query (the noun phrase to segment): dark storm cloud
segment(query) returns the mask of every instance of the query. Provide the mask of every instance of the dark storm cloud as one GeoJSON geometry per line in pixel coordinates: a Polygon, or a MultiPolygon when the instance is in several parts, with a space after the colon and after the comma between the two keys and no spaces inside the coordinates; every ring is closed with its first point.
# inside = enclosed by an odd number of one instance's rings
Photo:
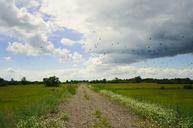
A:
{"type": "Polygon", "coordinates": [[[181,54],[186,54],[193,53],[193,0],[180,1],[182,0],[167,0],[157,1],[147,0],[135,1],[131,0],[129,1],[121,0],[121,2],[112,4],[109,8],[102,8],[99,12],[95,18],[95,22],[105,28],[108,27],[112,29],[106,32],[102,32],[101,41],[96,41],[99,43],[92,47],[93,53],[104,54],[103,61],[107,62],[120,63],[131,63],[141,61],[148,59],[155,58],[171,56],[175,56],[181,54]]]}

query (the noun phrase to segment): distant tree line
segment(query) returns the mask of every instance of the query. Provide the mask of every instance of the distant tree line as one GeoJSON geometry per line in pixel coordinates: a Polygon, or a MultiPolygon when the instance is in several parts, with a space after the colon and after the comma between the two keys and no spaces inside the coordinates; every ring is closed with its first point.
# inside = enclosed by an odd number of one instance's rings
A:
{"type": "Polygon", "coordinates": [[[90,80],[92,81],[86,80],[65,80],[67,81],[62,83],[69,83],[73,84],[82,83],[151,83],[166,84],[193,84],[193,80],[192,80],[189,78],[182,78],[166,79],[159,79],[147,78],[143,79],[139,76],[136,77],[128,79],[121,79],[117,78],[117,77],[111,80],[104,79],[98,80],[90,80]]]}
{"type": "Polygon", "coordinates": [[[60,83],[59,78],[55,76],[54,76],[47,78],[43,78],[43,81],[29,81],[25,78],[27,77],[22,77],[20,81],[17,81],[12,78],[11,79],[10,81],[6,80],[5,80],[2,78],[0,78],[0,88],[1,86],[12,85],[36,85],[43,84],[47,87],[58,87],[60,83]]]}
{"type": "Polygon", "coordinates": [[[166,79],[159,79],[147,78],[143,79],[139,76],[129,79],[122,79],[116,78],[112,80],[108,80],[104,79],[100,80],[93,80],[89,82],[91,83],[151,83],[166,84],[193,84],[193,80],[192,80],[189,78],[182,78],[166,79]]]}
{"type": "MultiPolygon", "coordinates": [[[[183,78],[165,79],[159,79],[147,78],[143,79],[139,76],[136,77],[128,79],[121,79],[117,78],[117,77],[111,80],[101,79],[103,80],[90,80],[92,81],[86,80],[67,80],[66,82],[62,82],[65,83],[75,84],[80,83],[150,83],[167,84],[193,84],[193,80],[192,80],[189,78],[183,78]]],[[[61,83],[57,77],[53,76],[54,77],[44,78],[43,81],[29,81],[24,77],[19,81],[12,79],[9,81],[2,78],[0,78],[0,86],[13,85],[21,85],[38,84],[43,84],[48,87],[51,86],[55,86],[55,87],[59,86],[59,83],[61,83]]]]}
{"type": "Polygon", "coordinates": [[[2,78],[0,78],[0,86],[13,85],[23,85],[36,84],[41,84],[44,82],[40,81],[29,81],[25,78],[27,77],[22,77],[22,79],[20,81],[16,80],[15,81],[12,77],[10,81],[6,80],[5,80],[2,78]]]}

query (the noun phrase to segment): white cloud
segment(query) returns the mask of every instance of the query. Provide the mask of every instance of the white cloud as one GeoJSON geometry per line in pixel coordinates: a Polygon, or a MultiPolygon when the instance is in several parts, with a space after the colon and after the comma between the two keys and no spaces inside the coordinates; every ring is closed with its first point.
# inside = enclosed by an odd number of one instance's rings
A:
{"type": "Polygon", "coordinates": [[[188,78],[193,78],[193,69],[189,68],[180,68],[182,69],[174,68],[152,68],[150,67],[146,68],[142,68],[131,66],[129,66],[107,65],[102,64],[97,66],[95,65],[89,65],[85,67],[81,68],[75,67],[63,69],[53,70],[38,70],[22,69],[16,68],[0,69],[0,76],[4,78],[10,80],[12,77],[16,80],[20,80],[24,75],[27,79],[32,81],[41,80],[46,77],[52,76],[54,75],[60,78],[61,81],[70,80],[82,80],[86,79],[90,80],[95,79],[102,79],[104,78],[109,79],[113,79],[116,77],[124,79],[138,76],[142,76],[144,78],[185,78],[190,77],[188,78]]]}
{"type": "MultiPolygon", "coordinates": [[[[2,11],[0,13],[1,18],[0,21],[0,31],[3,33],[23,39],[23,42],[25,42],[25,45],[21,46],[23,45],[18,43],[17,42],[17,46],[23,47],[21,48],[27,47],[40,48],[41,45],[42,47],[42,51],[47,49],[46,48],[45,45],[49,45],[49,41],[48,43],[47,38],[48,34],[52,31],[52,28],[49,23],[44,22],[42,18],[38,15],[29,14],[25,8],[18,9],[15,5],[14,0],[7,1],[5,0],[1,0],[0,3],[0,7],[2,11]]],[[[15,43],[13,43],[15,47],[16,43],[15,43]]]]}
{"type": "MultiPolygon", "coordinates": [[[[45,22],[42,18],[40,13],[31,14],[24,8],[20,8],[20,9],[15,6],[15,1],[13,0],[8,1],[4,0],[0,0],[0,7],[2,11],[0,13],[0,32],[19,38],[21,38],[21,42],[9,42],[7,49],[7,51],[9,51],[17,54],[21,54],[29,56],[51,55],[56,57],[64,62],[71,61],[76,61],[80,60],[82,56],[77,53],[78,52],[71,53],[68,49],[60,48],[55,48],[52,42],[48,41],[48,37],[55,29],[54,24],[50,22],[45,22]]],[[[37,1],[33,1],[33,6],[38,6],[38,5],[37,1]]],[[[28,4],[32,5],[31,2],[28,4]]]]}
{"type": "Polygon", "coordinates": [[[17,54],[23,54],[28,56],[32,56],[47,55],[52,55],[57,57],[58,59],[59,57],[59,62],[63,63],[72,62],[80,62],[84,60],[81,54],[77,53],[77,52],[72,53],[71,54],[69,50],[62,48],[54,48],[52,44],[51,44],[47,46],[48,52],[46,51],[42,51],[42,47],[40,46],[39,48],[35,48],[28,44],[29,43],[26,43],[22,44],[24,43],[12,42],[14,43],[9,43],[7,50],[13,52],[17,54]]]}
{"type": "Polygon", "coordinates": [[[86,63],[84,64],[89,65],[98,65],[102,64],[101,58],[97,57],[90,57],[86,63]]]}
{"type": "Polygon", "coordinates": [[[28,4],[28,8],[36,7],[40,6],[40,3],[36,0],[30,0],[28,4]]]}
{"type": "Polygon", "coordinates": [[[58,48],[54,50],[53,53],[55,56],[59,57],[60,64],[61,63],[65,63],[72,62],[76,63],[79,62],[84,61],[84,60],[81,54],[77,53],[78,52],[71,53],[66,49],[62,49],[58,48]]]}
{"type": "Polygon", "coordinates": [[[38,49],[33,47],[30,45],[26,43],[23,44],[23,43],[14,42],[12,43],[9,42],[7,49],[7,51],[10,51],[17,54],[22,54],[30,56],[36,56],[42,53],[42,52],[41,48],[38,49]]]}
{"type": "Polygon", "coordinates": [[[12,57],[8,56],[4,57],[4,60],[9,61],[13,60],[12,59],[12,57]]]}
{"type": "Polygon", "coordinates": [[[77,42],[70,39],[64,38],[63,39],[62,37],[61,42],[63,45],[72,46],[77,43],[77,42]]]}

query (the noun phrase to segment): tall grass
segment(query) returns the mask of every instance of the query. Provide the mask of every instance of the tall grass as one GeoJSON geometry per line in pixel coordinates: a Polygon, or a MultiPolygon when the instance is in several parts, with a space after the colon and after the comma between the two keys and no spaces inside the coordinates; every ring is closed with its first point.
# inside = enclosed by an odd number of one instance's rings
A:
{"type": "Polygon", "coordinates": [[[44,114],[48,112],[49,112],[53,113],[57,111],[57,106],[61,101],[62,99],[67,97],[69,92],[68,91],[64,89],[65,90],[59,90],[61,91],[55,90],[55,92],[54,93],[46,97],[35,103],[34,103],[27,107],[17,110],[16,112],[20,119],[24,119],[31,116],[39,116],[44,114]]]}
{"type": "Polygon", "coordinates": [[[0,104],[0,127],[5,128],[9,128],[16,127],[17,122],[21,120],[24,121],[29,119],[32,117],[39,117],[48,113],[55,113],[58,111],[57,108],[58,104],[63,100],[64,100],[74,94],[75,94],[76,86],[71,87],[67,87],[67,85],[64,85],[60,87],[56,88],[44,88],[46,87],[35,85],[37,86],[25,86],[27,87],[21,86],[16,87],[14,86],[10,86],[3,88],[0,91],[0,97],[1,95],[0,102],[3,104],[0,104]]]}
{"type": "Polygon", "coordinates": [[[169,108],[155,104],[151,104],[141,101],[136,100],[132,98],[123,96],[112,92],[113,91],[103,90],[98,91],[102,94],[107,96],[123,104],[129,108],[129,109],[138,114],[143,116],[148,119],[152,122],[152,126],[150,127],[157,128],[192,128],[193,126],[193,122],[192,118],[188,117],[181,117],[180,112],[177,110],[169,108]]]}
{"type": "Polygon", "coordinates": [[[70,84],[66,86],[68,92],[74,95],[75,93],[76,95],[76,90],[78,86],[73,84],[70,84]]]}

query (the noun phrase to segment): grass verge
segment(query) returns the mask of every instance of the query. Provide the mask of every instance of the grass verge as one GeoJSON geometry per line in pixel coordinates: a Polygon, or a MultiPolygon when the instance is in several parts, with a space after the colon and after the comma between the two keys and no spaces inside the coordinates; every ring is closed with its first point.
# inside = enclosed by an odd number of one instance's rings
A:
{"type": "Polygon", "coordinates": [[[151,127],[154,128],[191,128],[193,127],[192,118],[186,117],[181,117],[179,112],[178,111],[171,109],[166,108],[162,106],[160,106],[156,104],[151,104],[144,102],[135,100],[135,99],[128,97],[123,96],[115,93],[111,91],[105,90],[100,90],[99,92],[104,95],[110,97],[110,98],[119,102],[127,107],[134,112],[150,120],[152,123],[151,127]]]}

